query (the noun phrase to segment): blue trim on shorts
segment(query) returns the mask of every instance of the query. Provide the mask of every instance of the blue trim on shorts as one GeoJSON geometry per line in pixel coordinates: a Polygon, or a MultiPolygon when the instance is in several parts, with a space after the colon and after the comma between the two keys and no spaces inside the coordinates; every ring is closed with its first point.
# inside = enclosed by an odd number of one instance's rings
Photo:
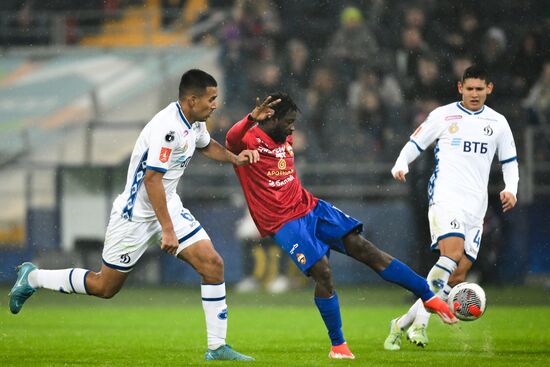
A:
{"type": "Polygon", "coordinates": [[[86,281],[87,275],[92,271],[88,270],[84,275],[84,278],[83,283],[85,291],[87,295],[91,295],[90,294],[87,288],[86,281]]]}
{"type": "Polygon", "coordinates": [[[73,285],[72,279],[72,275],[75,269],[73,268],[72,268],[69,274],[69,282],[71,287],[73,291],[73,293],[76,293],[76,291],[73,285]]]}
{"type": "Polygon", "coordinates": [[[196,228],[191,232],[185,236],[180,239],[178,239],[178,243],[180,244],[190,238],[203,228],[199,225],[200,226],[196,228]]]}
{"type": "Polygon", "coordinates": [[[201,286],[217,286],[222,285],[226,282],[223,282],[219,283],[211,283],[207,284],[201,283],[201,286]]]}
{"type": "Polygon", "coordinates": [[[472,263],[475,263],[477,259],[472,257],[472,256],[468,254],[465,251],[464,254],[472,263]]]}
{"type": "Polygon", "coordinates": [[[117,265],[110,264],[108,263],[103,259],[102,260],[103,264],[110,268],[117,270],[122,270],[126,271],[130,270],[135,266],[133,265],[129,267],[125,267],[117,265]]]}
{"type": "Polygon", "coordinates": [[[465,235],[461,233],[457,232],[452,232],[445,234],[438,237],[436,242],[438,242],[443,239],[450,237],[459,237],[465,240],[465,235]]]}
{"type": "Polygon", "coordinates": [[[221,297],[215,298],[204,298],[203,296],[202,300],[205,301],[213,302],[218,301],[224,300],[227,297],[225,296],[221,297]]]}

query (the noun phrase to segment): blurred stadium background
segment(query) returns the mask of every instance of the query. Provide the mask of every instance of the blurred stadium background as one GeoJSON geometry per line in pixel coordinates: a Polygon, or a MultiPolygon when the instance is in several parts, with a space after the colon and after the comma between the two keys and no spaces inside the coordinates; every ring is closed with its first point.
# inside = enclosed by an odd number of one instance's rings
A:
{"type": "MultiPolygon", "coordinates": [[[[473,274],[481,284],[530,284],[550,288],[550,54],[550,2],[539,0],[434,1],[352,0],[346,1],[186,0],[93,0],[83,2],[66,0],[3,0],[0,5],[0,253],[0,284],[9,285],[15,278],[14,266],[29,258],[46,268],[77,266],[98,270],[104,234],[113,198],[123,190],[129,155],[140,130],[156,112],[175,99],[180,75],[188,68],[199,67],[213,74],[219,82],[220,104],[209,123],[212,136],[222,143],[228,127],[251,109],[255,98],[277,90],[288,90],[299,103],[302,113],[297,125],[296,148],[301,180],[315,194],[329,200],[366,223],[366,236],[425,275],[435,258],[427,252],[428,233],[426,188],[434,160],[428,151],[415,163],[406,186],[393,182],[389,171],[407,137],[435,106],[457,100],[456,80],[471,62],[484,63],[494,78],[495,92],[487,103],[508,118],[517,141],[520,167],[519,206],[507,215],[501,213],[497,194],[503,187],[499,164],[494,165],[490,183],[490,207],[486,217],[482,249],[473,274]]],[[[241,281],[248,257],[236,233],[237,223],[245,211],[241,192],[231,167],[211,163],[197,155],[182,180],[178,191],[186,207],[190,209],[208,231],[225,260],[228,285],[241,281]]],[[[190,267],[183,266],[157,248],[149,250],[129,279],[133,284],[196,284],[198,278],[190,267]]],[[[332,259],[337,284],[362,284],[379,281],[375,274],[337,254],[332,259]]]]}

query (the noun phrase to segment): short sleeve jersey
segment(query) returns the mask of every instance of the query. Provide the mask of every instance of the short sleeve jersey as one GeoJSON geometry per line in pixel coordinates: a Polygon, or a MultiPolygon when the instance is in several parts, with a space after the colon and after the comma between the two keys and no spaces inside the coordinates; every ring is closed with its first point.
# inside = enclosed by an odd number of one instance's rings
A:
{"type": "Polygon", "coordinates": [[[164,173],[163,180],[168,209],[179,205],[180,199],[176,192],[177,185],[192,157],[196,148],[205,148],[210,142],[210,137],[205,122],[196,122],[191,125],[184,115],[179,102],[174,102],[158,113],[153,118],[142,130],[137,140],[132,153],[128,170],[126,186],[124,192],[115,199],[114,208],[125,218],[132,221],[144,221],[157,220],[145,188],[141,186],[147,170],[153,170],[164,173]]]}
{"type": "Polygon", "coordinates": [[[428,193],[430,205],[437,202],[443,202],[460,208],[480,218],[484,217],[487,207],[487,189],[491,164],[496,152],[502,165],[516,160],[517,156],[513,135],[505,117],[489,107],[484,105],[479,111],[469,111],[459,101],[435,109],[410,137],[412,141],[421,152],[429,147],[432,143],[437,142],[434,149],[435,157],[435,168],[428,185],[428,193]]]}

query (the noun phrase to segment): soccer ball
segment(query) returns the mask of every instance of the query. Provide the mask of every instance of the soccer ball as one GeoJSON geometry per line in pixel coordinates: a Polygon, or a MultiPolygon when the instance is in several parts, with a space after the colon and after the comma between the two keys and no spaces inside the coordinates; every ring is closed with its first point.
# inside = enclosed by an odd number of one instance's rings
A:
{"type": "Polygon", "coordinates": [[[486,296],[484,290],[478,285],[474,283],[463,282],[452,288],[449,294],[448,301],[448,305],[457,318],[464,321],[472,321],[481,317],[485,311],[486,305],[486,296]]]}

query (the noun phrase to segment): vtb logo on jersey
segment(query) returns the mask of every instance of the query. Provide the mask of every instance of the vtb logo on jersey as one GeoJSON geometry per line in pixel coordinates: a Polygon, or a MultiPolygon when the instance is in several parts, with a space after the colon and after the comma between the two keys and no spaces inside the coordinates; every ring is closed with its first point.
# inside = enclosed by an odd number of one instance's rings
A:
{"type": "Polygon", "coordinates": [[[488,151],[488,143],[472,141],[464,141],[463,144],[463,151],[469,153],[471,152],[474,153],[486,154],[488,151]]]}

